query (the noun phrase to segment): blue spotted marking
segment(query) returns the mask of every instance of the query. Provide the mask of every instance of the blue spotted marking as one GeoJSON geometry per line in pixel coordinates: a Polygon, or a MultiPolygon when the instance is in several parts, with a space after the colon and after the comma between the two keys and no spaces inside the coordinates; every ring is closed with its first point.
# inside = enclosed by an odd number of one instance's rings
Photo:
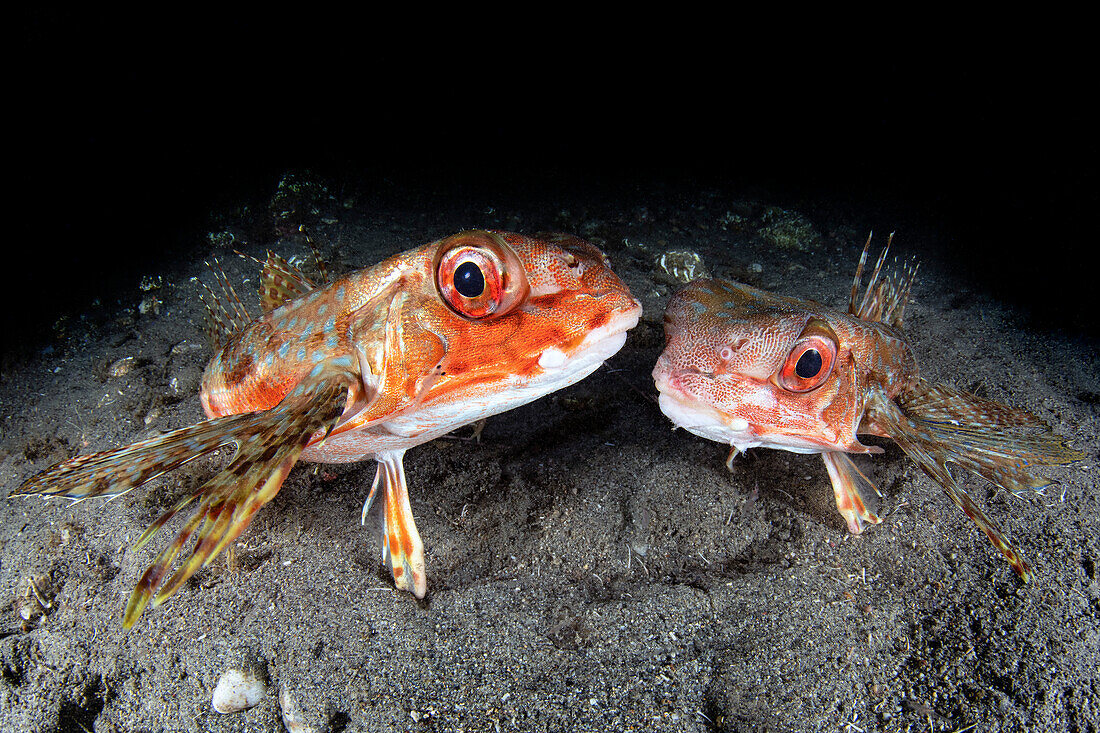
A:
{"type": "Polygon", "coordinates": [[[311,356],[311,360],[315,362],[323,361],[326,357],[325,353],[321,351],[314,351],[311,356]]]}
{"type": "Polygon", "coordinates": [[[334,332],[330,332],[326,339],[326,345],[329,349],[333,349],[337,348],[339,340],[338,334],[334,332]]]}
{"type": "Polygon", "coordinates": [[[290,346],[289,342],[285,342],[280,345],[278,350],[278,354],[281,359],[285,359],[288,355],[290,346]]]}
{"type": "Polygon", "coordinates": [[[297,352],[297,358],[300,360],[304,360],[306,356],[306,350],[304,346],[300,346],[297,352]]]}
{"type": "Polygon", "coordinates": [[[336,289],[335,296],[337,300],[342,301],[345,297],[345,288],[342,284],[336,289]]]}
{"type": "Polygon", "coordinates": [[[691,306],[694,311],[696,316],[700,316],[706,311],[706,307],[702,303],[696,302],[692,302],[691,306]]]}
{"type": "Polygon", "coordinates": [[[318,316],[324,316],[328,308],[328,304],[322,304],[318,309],[318,316]]]}

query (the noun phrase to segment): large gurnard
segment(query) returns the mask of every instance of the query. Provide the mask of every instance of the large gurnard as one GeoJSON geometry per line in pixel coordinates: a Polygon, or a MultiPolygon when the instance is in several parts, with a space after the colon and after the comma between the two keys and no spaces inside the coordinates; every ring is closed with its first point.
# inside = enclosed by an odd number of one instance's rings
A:
{"type": "Polygon", "coordinates": [[[217,307],[220,347],[204,372],[201,395],[207,421],[116,450],[72,458],[26,481],[13,493],[59,495],[74,499],[121,494],[228,443],[237,446],[232,462],[165,512],[135,543],[139,549],[180,510],[197,503],[194,513],[141,578],[125,611],[124,626],[131,627],[151,599],[155,606],[175,594],[184,582],[240,535],[258,509],[273,498],[297,460],[337,463],[375,459],[379,465],[362,516],[379,496],[383,505],[383,558],[397,586],[423,598],[427,588],[423,547],[413,517],[401,461],[406,450],[463,426],[523,404],[580,380],[621,348],[642,309],[596,247],[569,235],[526,236],[496,231],[466,231],[403,253],[322,287],[314,285],[282,259],[270,254],[261,277],[262,316],[252,320],[223,280],[228,306],[217,307]],[[182,552],[178,569],[167,577],[182,552]]]}

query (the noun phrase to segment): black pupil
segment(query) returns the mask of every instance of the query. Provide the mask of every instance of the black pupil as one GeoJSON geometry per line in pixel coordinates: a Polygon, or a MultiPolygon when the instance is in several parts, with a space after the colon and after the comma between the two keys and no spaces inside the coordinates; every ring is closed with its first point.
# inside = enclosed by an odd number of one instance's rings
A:
{"type": "Polygon", "coordinates": [[[479,297],[484,291],[485,283],[483,273],[475,263],[468,261],[459,265],[454,274],[454,286],[458,293],[467,298],[479,297]]]}
{"type": "Polygon", "coordinates": [[[808,379],[814,377],[821,371],[822,365],[822,358],[820,353],[815,349],[807,349],[800,357],[795,367],[795,373],[799,378],[808,379]]]}

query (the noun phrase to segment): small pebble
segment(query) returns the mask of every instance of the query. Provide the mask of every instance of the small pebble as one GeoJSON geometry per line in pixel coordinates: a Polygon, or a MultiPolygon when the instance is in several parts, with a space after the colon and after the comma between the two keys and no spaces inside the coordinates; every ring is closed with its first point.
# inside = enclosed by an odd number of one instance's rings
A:
{"type": "Polygon", "coordinates": [[[111,377],[118,377],[123,376],[131,372],[135,364],[135,360],[133,356],[128,356],[119,359],[112,363],[108,368],[108,372],[111,377]]]}
{"type": "Polygon", "coordinates": [[[249,672],[238,669],[228,669],[221,676],[217,684],[212,697],[212,706],[215,711],[224,714],[242,711],[254,706],[266,695],[267,691],[265,682],[249,672]]]}

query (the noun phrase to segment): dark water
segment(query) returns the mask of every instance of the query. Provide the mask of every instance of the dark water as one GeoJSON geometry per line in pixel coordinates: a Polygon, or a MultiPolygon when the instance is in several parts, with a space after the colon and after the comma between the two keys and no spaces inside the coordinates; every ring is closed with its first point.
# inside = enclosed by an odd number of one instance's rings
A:
{"type": "Polygon", "coordinates": [[[513,205],[592,199],[628,207],[637,191],[658,184],[688,199],[703,187],[743,199],[754,195],[900,232],[931,226],[948,233],[944,254],[1028,316],[1095,331],[1088,276],[1082,265],[1095,237],[1089,220],[1097,205],[1095,122],[1076,102],[1083,75],[1071,47],[1039,60],[989,49],[995,65],[948,49],[924,59],[770,50],[766,66],[730,55],[621,54],[551,56],[535,38],[508,64],[471,50],[416,71],[397,59],[427,52],[428,38],[407,48],[357,44],[347,60],[333,59],[335,27],[280,34],[276,22],[240,17],[174,21],[177,33],[153,32],[130,19],[67,13],[33,13],[21,20],[12,113],[7,262],[12,290],[29,294],[31,307],[4,309],[5,328],[33,339],[61,315],[126,290],[153,264],[205,249],[219,207],[264,206],[282,172],[309,169],[341,188],[422,201],[425,212],[489,194],[513,205]],[[49,262],[47,282],[35,271],[44,256],[49,262]]]}

